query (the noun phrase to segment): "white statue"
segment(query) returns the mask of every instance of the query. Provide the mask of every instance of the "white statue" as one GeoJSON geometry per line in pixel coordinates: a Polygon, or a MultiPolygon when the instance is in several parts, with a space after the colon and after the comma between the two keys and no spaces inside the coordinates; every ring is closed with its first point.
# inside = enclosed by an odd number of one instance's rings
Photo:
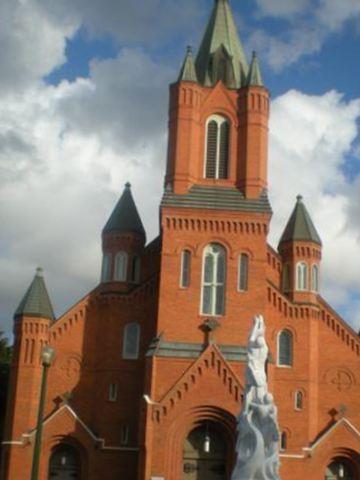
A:
{"type": "Polygon", "coordinates": [[[248,361],[246,371],[246,386],[243,407],[238,419],[238,436],[236,448],[237,458],[231,480],[280,480],[279,473],[279,434],[277,420],[277,409],[274,404],[273,397],[268,391],[267,380],[265,366],[268,356],[268,349],[265,338],[265,324],[262,316],[255,316],[254,325],[249,337],[248,346],[248,361]]]}

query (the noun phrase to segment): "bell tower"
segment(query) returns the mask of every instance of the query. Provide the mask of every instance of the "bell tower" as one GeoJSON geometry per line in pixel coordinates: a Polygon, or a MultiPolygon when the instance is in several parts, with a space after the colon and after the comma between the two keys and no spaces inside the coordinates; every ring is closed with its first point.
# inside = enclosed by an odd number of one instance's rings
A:
{"type": "Polygon", "coordinates": [[[239,37],[230,5],[228,0],[216,0],[197,55],[188,47],[177,81],[170,86],[169,137],[165,192],[161,205],[162,255],[158,331],[173,341],[205,341],[200,326],[212,316],[220,327],[208,336],[231,343],[235,340],[232,336],[231,325],[237,330],[237,344],[245,343],[249,325],[244,325],[243,332],[238,325],[240,311],[247,320],[262,311],[265,295],[266,240],[271,213],[267,192],[267,167],[269,100],[269,92],[264,85],[258,58],[254,52],[249,65],[239,37]]]}
{"type": "Polygon", "coordinates": [[[170,87],[169,140],[167,170],[165,182],[167,190],[179,194],[185,194],[195,185],[235,187],[246,199],[258,199],[266,193],[269,107],[269,93],[263,83],[258,58],[254,54],[249,68],[237,31],[228,0],[216,0],[214,7],[196,58],[189,47],[177,82],[170,87]]]}

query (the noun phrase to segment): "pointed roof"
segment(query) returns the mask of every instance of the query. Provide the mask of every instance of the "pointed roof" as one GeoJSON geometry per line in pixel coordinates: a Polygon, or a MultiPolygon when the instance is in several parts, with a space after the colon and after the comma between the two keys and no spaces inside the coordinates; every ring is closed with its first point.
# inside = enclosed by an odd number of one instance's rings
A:
{"type": "Polygon", "coordinates": [[[256,52],[254,51],[253,53],[252,60],[249,71],[247,82],[247,86],[264,86],[263,80],[262,77],[258,58],[256,52]]]}
{"type": "Polygon", "coordinates": [[[213,10],[204,35],[196,60],[196,66],[197,76],[200,82],[206,86],[212,86],[212,82],[210,68],[213,56],[221,47],[226,51],[230,59],[234,72],[235,88],[240,88],[244,77],[246,78],[248,74],[248,66],[245,54],[239,37],[230,5],[228,0],[216,0],[214,6],[213,10]]]}
{"type": "Polygon", "coordinates": [[[131,183],[126,183],[123,193],[104,228],[102,233],[108,233],[112,232],[117,233],[136,233],[145,237],[146,235],[142,222],[133,198],[131,191],[131,183]]]}
{"type": "Polygon", "coordinates": [[[54,321],[55,316],[47,289],[44,281],[42,268],[38,268],[35,276],[25,295],[19,305],[15,313],[15,316],[26,316],[46,318],[54,321]]]}
{"type": "Polygon", "coordinates": [[[192,53],[192,47],[188,45],[187,49],[186,56],[182,66],[178,80],[179,81],[198,82],[196,71],[195,69],[195,65],[192,53]]]}
{"type": "Polygon", "coordinates": [[[279,243],[282,243],[292,241],[307,241],[316,243],[320,245],[322,244],[321,240],[319,236],[308,212],[303,202],[303,198],[300,194],[297,198],[297,202],[282,236],[279,243]]]}

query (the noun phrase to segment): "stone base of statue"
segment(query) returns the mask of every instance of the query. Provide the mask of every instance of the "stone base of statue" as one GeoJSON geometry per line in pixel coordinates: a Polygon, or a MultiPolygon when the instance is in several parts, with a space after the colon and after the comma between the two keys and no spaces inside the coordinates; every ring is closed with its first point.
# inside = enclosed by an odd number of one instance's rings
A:
{"type": "Polygon", "coordinates": [[[277,409],[274,404],[273,397],[268,391],[265,365],[268,355],[268,349],[265,339],[265,326],[263,317],[257,315],[254,319],[254,326],[249,337],[248,348],[248,362],[246,372],[246,387],[243,407],[238,419],[238,436],[236,448],[236,463],[231,480],[280,480],[279,473],[279,432],[277,420],[277,409]]]}

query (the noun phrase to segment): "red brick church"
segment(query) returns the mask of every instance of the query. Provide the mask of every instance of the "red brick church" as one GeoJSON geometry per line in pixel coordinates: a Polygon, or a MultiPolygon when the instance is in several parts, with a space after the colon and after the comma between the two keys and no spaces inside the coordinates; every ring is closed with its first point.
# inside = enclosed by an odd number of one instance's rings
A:
{"type": "Polygon", "coordinates": [[[59,318],[55,318],[40,269],[14,315],[15,342],[3,459],[2,480],[28,480],[30,476],[42,371],[39,355],[44,345],[49,344],[56,350],[56,360],[49,370],[40,471],[40,479],[123,480],[228,480],[233,468],[237,418],[242,400],[247,339],[254,315],[263,313],[267,326],[267,338],[271,353],[267,367],[269,385],[279,409],[281,480],[360,479],[360,338],[319,294],[322,243],[300,195],[276,250],[267,243],[272,210],[267,196],[269,93],[262,80],[258,59],[254,54],[249,66],[234,23],[228,0],[217,0],[196,57],[189,48],[177,82],[170,87],[169,142],[165,189],[160,208],[160,235],[149,244],[128,183],[102,233],[103,266],[99,285],[59,318]]]}

